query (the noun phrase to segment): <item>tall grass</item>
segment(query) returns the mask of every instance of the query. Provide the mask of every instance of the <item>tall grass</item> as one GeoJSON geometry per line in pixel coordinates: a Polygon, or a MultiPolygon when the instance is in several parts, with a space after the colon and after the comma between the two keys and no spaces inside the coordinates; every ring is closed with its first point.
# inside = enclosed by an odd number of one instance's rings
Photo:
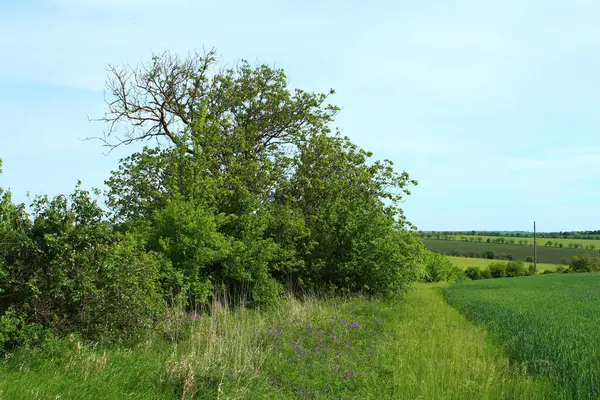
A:
{"type": "Polygon", "coordinates": [[[214,304],[210,315],[172,313],[162,324],[159,331],[135,348],[105,348],[83,344],[75,337],[51,343],[41,349],[21,350],[5,360],[0,367],[0,399],[262,399],[330,399],[394,399],[415,398],[464,399],[547,398],[552,385],[528,377],[511,367],[501,351],[487,340],[485,331],[470,324],[454,309],[445,303],[437,285],[421,285],[403,299],[388,301],[364,299],[320,299],[311,297],[301,301],[291,298],[269,310],[230,309],[220,302],[214,304]]]}

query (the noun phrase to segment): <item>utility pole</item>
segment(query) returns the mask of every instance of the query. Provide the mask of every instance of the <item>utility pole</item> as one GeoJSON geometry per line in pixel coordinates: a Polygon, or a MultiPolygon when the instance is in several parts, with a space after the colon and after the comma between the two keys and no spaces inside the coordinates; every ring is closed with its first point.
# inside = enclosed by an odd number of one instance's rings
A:
{"type": "Polygon", "coordinates": [[[534,220],[533,225],[533,239],[534,253],[533,257],[534,263],[534,273],[537,273],[537,261],[536,252],[537,254],[536,247],[536,223],[534,220]]]}

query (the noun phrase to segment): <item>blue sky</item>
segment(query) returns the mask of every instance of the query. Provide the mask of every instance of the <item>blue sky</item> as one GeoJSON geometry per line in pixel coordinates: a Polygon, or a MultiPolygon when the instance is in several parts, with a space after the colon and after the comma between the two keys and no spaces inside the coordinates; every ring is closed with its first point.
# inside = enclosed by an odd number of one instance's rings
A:
{"type": "Polygon", "coordinates": [[[223,63],[230,64],[241,58],[268,63],[287,70],[291,86],[316,91],[337,90],[332,102],[344,108],[336,121],[342,132],[380,158],[391,158],[399,169],[407,170],[419,183],[404,205],[408,218],[423,230],[528,230],[535,218],[541,231],[600,229],[600,23],[600,2],[593,0],[380,1],[366,2],[334,0],[291,2],[274,1],[108,0],[0,1],[0,157],[5,161],[0,186],[11,188],[15,201],[27,201],[26,192],[55,194],[70,192],[78,178],[87,186],[101,187],[118,160],[134,149],[126,148],[105,156],[99,143],[79,140],[86,137],[102,135],[104,125],[87,121],[106,112],[103,96],[106,63],[136,63],[166,49],[182,54],[196,49],[216,47],[223,63]]]}

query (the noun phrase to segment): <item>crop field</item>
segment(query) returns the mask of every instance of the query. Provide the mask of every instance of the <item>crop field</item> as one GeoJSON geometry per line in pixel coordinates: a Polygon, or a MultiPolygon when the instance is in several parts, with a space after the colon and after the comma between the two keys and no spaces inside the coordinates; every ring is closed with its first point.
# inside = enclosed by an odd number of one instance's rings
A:
{"type": "MultiPolygon", "coordinates": [[[[591,245],[595,246],[595,249],[600,249],[600,240],[596,239],[583,239],[541,238],[537,238],[537,246],[544,246],[548,242],[563,244],[563,248],[568,248],[569,244],[578,244],[584,247],[591,245]]],[[[477,238],[481,238],[484,243],[488,239],[493,240],[504,237],[507,240],[513,239],[517,245],[520,240],[526,242],[526,245],[533,245],[533,238],[525,237],[485,236],[472,235],[454,235],[454,240],[461,240],[461,237],[473,238],[477,241],[477,238]]]]}
{"type": "MultiPolygon", "coordinates": [[[[448,256],[448,258],[453,264],[461,267],[464,269],[471,267],[475,267],[479,268],[484,269],[488,267],[490,263],[494,262],[495,260],[477,258],[461,257],[448,256]]],[[[560,265],[551,264],[537,263],[538,272],[542,272],[546,270],[554,270],[560,265]]],[[[528,266],[528,263],[525,264],[528,266]]]]}
{"type": "Polygon", "coordinates": [[[457,308],[472,321],[487,328],[490,334],[502,343],[509,358],[527,368],[529,374],[549,378],[560,387],[560,398],[597,399],[600,395],[600,301],[600,274],[563,274],[477,281],[461,281],[446,290],[447,301],[457,308]]]}
{"type": "MultiPolygon", "coordinates": [[[[517,260],[525,261],[529,256],[533,256],[533,246],[488,243],[468,242],[448,240],[425,239],[424,242],[427,248],[433,251],[445,253],[449,254],[453,251],[458,251],[464,254],[468,252],[481,253],[492,250],[498,256],[505,254],[511,254],[517,260]]],[[[593,251],[579,249],[540,247],[537,248],[537,259],[539,263],[556,264],[562,264],[569,263],[573,256],[588,254],[599,255],[598,249],[593,251]]]]}

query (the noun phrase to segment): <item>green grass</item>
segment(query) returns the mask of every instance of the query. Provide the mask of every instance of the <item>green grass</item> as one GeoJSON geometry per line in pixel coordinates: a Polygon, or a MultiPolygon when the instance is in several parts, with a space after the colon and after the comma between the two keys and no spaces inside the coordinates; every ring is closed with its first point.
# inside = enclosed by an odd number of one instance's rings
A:
{"type": "MultiPolygon", "coordinates": [[[[579,244],[585,247],[585,246],[594,245],[596,249],[600,249],[600,239],[580,239],[548,238],[537,238],[537,246],[544,246],[549,240],[553,243],[562,243],[564,247],[568,247],[569,244],[579,244]]],[[[494,240],[500,238],[504,238],[507,240],[513,239],[517,245],[519,241],[525,241],[527,245],[533,245],[533,238],[525,237],[518,237],[496,236],[462,235],[454,235],[454,240],[459,240],[463,237],[471,238],[481,238],[484,243],[487,239],[494,240]]]]}
{"type": "MultiPolygon", "coordinates": [[[[514,245],[506,244],[482,243],[448,240],[424,239],[423,241],[427,248],[433,251],[450,254],[453,251],[457,251],[463,254],[470,252],[479,253],[483,253],[492,249],[497,256],[509,254],[513,255],[514,259],[524,261],[529,257],[533,255],[533,247],[524,245],[512,244],[514,245]]],[[[562,248],[537,247],[537,258],[539,262],[551,264],[560,264],[565,262],[569,263],[573,256],[577,256],[585,254],[590,255],[599,255],[598,250],[591,251],[587,250],[562,248]]]]}
{"type": "MultiPolygon", "coordinates": [[[[499,260],[493,260],[477,258],[461,257],[448,256],[448,258],[453,264],[463,268],[464,269],[471,267],[477,267],[483,269],[488,268],[489,264],[499,260]]],[[[560,265],[553,264],[537,263],[538,272],[542,272],[546,270],[554,270],[560,265]]],[[[526,262],[526,266],[530,265],[526,262]]]]}
{"type": "Polygon", "coordinates": [[[176,314],[162,329],[171,340],[154,338],[133,349],[95,347],[81,344],[76,338],[59,342],[42,350],[22,350],[0,363],[0,399],[215,399],[276,398],[289,399],[326,398],[345,399],[361,398],[402,399],[416,398],[459,399],[471,398],[484,399],[538,399],[551,397],[553,386],[547,381],[526,376],[521,369],[511,366],[501,349],[487,340],[486,331],[471,324],[443,299],[440,285],[420,285],[403,300],[381,301],[364,299],[287,301],[277,309],[266,312],[243,310],[233,312],[218,308],[212,316],[205,316],[190,327],[189,336],[176,342],[173,336],[183,322],[176,314]]]}
{"type": "Polygon", "coordinates": [[[561,390],[560,398],[598,398],[600,394],[600,301],[600,274],[563,274],[517,278],[459,282],[446,291],[447,299],[471,320],[486,327],[503,345],[508,356],[518,363],[525,365],[530,373],[552,379],[561,390]]]}

